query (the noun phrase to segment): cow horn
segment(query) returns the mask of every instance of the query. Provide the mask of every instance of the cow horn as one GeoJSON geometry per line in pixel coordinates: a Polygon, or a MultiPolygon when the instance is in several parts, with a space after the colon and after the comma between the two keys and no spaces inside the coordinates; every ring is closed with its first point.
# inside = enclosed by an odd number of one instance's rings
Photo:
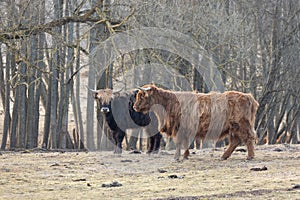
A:
{"type": "Polygon", "coordinates": [[[151,87],[150,86],[146,88],[140,87],[137,88],[144,91],[148,91],[151,90],[151,87]]]}
{"type": "Polygon", "coordinates": [[[94,93],[97,93],[99,91],[97,90],[92,89],[87,86],[85,87],[90,91],[94,93]]]}
{"type": "Polygon", "coordinates": [[[121,92],[124,88],[124,87],[116,91],[113,91],[113,93],[117,93],[121,92]]]}

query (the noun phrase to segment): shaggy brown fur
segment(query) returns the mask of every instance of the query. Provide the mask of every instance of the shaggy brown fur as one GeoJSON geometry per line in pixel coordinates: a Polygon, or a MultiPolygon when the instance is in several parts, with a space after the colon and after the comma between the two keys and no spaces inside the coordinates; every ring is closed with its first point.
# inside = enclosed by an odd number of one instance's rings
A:
{"type": "Polygon", "coordinates": [[[164,107],[166,113],[164,119],[160,115],[156,113],[161,123],[161,131],[174,138],[176,145],[175,159],[179,160],[181,145],[185,150],[183,157],[187,158],[189,154],[188,145],[189,147],[189,139],[195,138],[214,140],[219,140],[225,137],[229,137],[230,142],[229,146],[221,158],[226,159],[231,155],[235,148],[243,142],[246,146],[248,151],[247,159],[252,159],[254,156],[254,144],[255,134],[254,127],[255,117],[258,106],[258,104],[251,94],[247,94],[235,91],[229,91],[222,93],[218,93],[212,92],[207,94],[191,92],[174,92],[159,88],[152,84],[143,86],[143,88],[148,88],[147,91],[141,90],[138,92],[134,106],[135,111],[148,112],[154,104],[158,104],[164,107]]]}

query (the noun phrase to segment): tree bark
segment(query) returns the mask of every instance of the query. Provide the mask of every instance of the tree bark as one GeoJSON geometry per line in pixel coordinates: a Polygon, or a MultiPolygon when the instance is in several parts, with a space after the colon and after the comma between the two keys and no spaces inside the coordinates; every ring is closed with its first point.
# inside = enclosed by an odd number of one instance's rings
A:
{"type": "MultiPolygon", "coordinates": [[[[8,82],[6,82],[5,93],[5,104],[4,109],[5,113],[4,122],[3,128],[4,127],[2,138],[1,148],[3,151],[6,147],[7,140],[9,131],[10,123],[10,86],[8,82]]],[[[9,59],[11,55],[10,51],[8,52],[7,53],[6,71],[6,77],[10,77],[10,61],[9,59]]]]}
{"type": "MultiPolygon", "coordinates": [[[[19,87],[19,106],[18,113],[19,118],[18,123],[18,137],[17,135],[18,140],[17,147],[21,148],[25,148],[26,146],[26,119],[27,107],[26,103],[27,99],[27,91],[26,82],[27,64],[23,62],[19,65],[21,65],[20,70],[21,77],[18,84],[20,84],[16,87],[19,87]]],[[[26,42],[24,41],[22,45],[22,51],[26,56],[27,49],[24,43],[26,42]]]]}
{"type": "Polygon", "coordinates": [[[2,52],[1,43],[0,45],[0,93],[2,106],[5,107],[5,85],[4,74],[4,70],[3,72],[4,67],[2,59],[2,52]]]}
{"type": "MultiPolygon", "coordinates": [[[[58,148],[59,133],[58,130],[58,117],[57,119],[58,105],[59,98],[58,91],[58,86],[59,74],[58,69],[60,69],[61,65],[61,44],[59,40],[59,38],[53,38],[53,45],[52,47],[54,51],[53,56],[53,60],[50,70],[51,68],[51,103],[50,122],[51,144],[51,148],[58,148]]],[[[62,18],[62,8],[63,2],[60,0],[53,0],[54,6],[54,16],[58,19],[62,18]]],[[[62,35],[62,31],[61,27],[57,27],[54,32],[58,35],[62,35]]]]}

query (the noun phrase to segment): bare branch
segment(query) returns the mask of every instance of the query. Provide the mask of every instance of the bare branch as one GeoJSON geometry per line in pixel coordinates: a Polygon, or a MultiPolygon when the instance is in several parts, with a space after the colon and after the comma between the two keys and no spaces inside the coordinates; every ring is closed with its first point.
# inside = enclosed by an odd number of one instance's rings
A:
{"type": "Polygon", "coordinates": [[[100,23],[101,19],[98,17],[92,17],[92,16],[96,11],[97,8],[101,5],[102,1],[103,0],[99,0],[96,6],[91,9],[82,16],[74,15],[70,17],[65,17],[60,19],[54,20],[48,23],[38,25],[30,26],[24,26],[24,28],[21,24],[19,27],[12,30],[7,30],[3,32],[0,32],[0,42],[4,42],[6,40],[19,39],[27,37],[31,35],[36,35],[43,32],[50,32],[53,28],[57,27],[73,22],[85,23],[90,22],[95,22],[100,23]]]}

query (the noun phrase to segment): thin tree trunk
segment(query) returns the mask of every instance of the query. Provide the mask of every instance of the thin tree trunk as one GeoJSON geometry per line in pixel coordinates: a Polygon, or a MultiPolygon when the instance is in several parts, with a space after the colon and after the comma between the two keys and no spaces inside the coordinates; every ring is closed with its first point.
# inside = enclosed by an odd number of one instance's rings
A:
{"type": "MultiPolygon", "coordinates": [[[[48,90],[46,90],[46,87],[43,87],[45,92],[46,92],[45,111],[44,125],[43,136],[42,148],[48,148],[51,146],[50,143],[49,136],[50,138],[50,132],[51,114],[51,104],[52,84],[51,86],[52,75],[46,76],[48,75],[44,75],[44,76],[47,81],[48,86],[48,90]]],[[[50,60],[50,56],[48,51],[45,51],[46,58],[49,64],[49,71],[53,70],[52,69],[52,61],[50,60]]],[[[48,49],[46,41],[44,41],[44,45],[45,49],[48,49]]]]}
{"type": "MultiPolygon", "coordinates": [[[[87,97],[88,95],[87,104],[86,123],[87,143],[87,148],[91,150],[95,150],[95,144],[94,123],[94,118],[95,114],[94,107],[94,100],[90,94],[88,90],[87,93],[87,97]]],[[[90,39],[89,44],[90,42],[89,50],[90,52],[97,46],[99,41],[99,37],[101,33],[101,30],[99,29],[99,25],[97,25],[91,30],[90,31],[90,39]]],[[[88,82],[88,87],[91,88],[95,88],[96,84],[95,75],[95,70],[98,67],[91,64],[89,65],[88,82]]],[[[96,6],[99,2],[96,0],[92,0],[92,6],[96,6]]]]}
{"type": "MultiPolygon", "coordinates": [[[[36,118],[35,113],[36,107],[39,107],[39,104],[35,105],[35,87],[36,83],[34,75],[36,74],[36,69],[33,67],[29,67],[28,70],[27,74],[28,80],[27,79],[28,87],[27,111],[26,122],[26,148],[33,148],[37,146],[37,138],[34,138],[35,132],[38,132],[38,130],[34,130],[35,124],[35,123],[39,123],[35,121],[36,118]]],[[[29,40],[30,44],[30,60],[31,66],[34,66],[37,59],[37,36],[31,36],[33,37],[29,40]]]]}
{"type": "MultiPolygon", "coordinates": [[[[291,130],[291,135],[290,142],[289,143],[293,144],[297,144],[298,143],[297,138],[297,124],[296,120],[295,120],[292,125],[291,130]]],[[[299,117],[298,118],[299,120],[299,117]]]]}
{"type": "MultiPolygon", "coordinates": [[[[76,92],[75,96],[77,111],[78,120],[77,123],[79,128],[78,129],[80,137],[80,140],[83,145],[85,141],[84,138],[84,130],[82,117],[82,113],[80,105],[81,105],[80,100],[80,76],[77,76],[76,81],[76,88],[75,92],[76,92]]],[[[78,46],[76,54],[76,71],[79,70],[80,66],[80,44],[78,41],[78,46]]],[[[79,40],[80,36],[80,25],[78,22],[76,25],[76,39],[79,40]]]]}
{"type": "Polygon", "coordinates": [[[4,77],[4,73],[3,69],[4,69],[2,58],[2,53],[1,42],[0,45],[0,91],[1,101],[4,108],[5,106],[5,86],[4,77]]]}
{"type": "Polygon", "coordinates": [[[51,148],[57,148],[57,139],[58,135],[57,130],[57,110],[58,92],[58,80],[57,82],[58,77],[57,66],[54,66],[58,63],[56,62],[55,61],[59,61],[58,56],[56,52],[54,55],[54,60],[55,63],[52,63],[51,68],[51,74],[52,72],[51,80],[50,85],[51,83],[50,104],[50,124],[51,142],[51,148]]]}
{"type": "MultiPolygon", "coordinates": [[[[11,127],[10,142],[10,149],[13,149],[17,147],[17,135],[18,121],[18,117],[19,99],[19,87],[16,87],[14,91],[14,98],[13,110],[12,117],[11,127]]],[[[16,70],[15,53],[15,52],[12,53],[11,62],[11,66],[12,72],[16,70]]],[[[15,85],[15,81],[13,81],[12,84],[15,85]]]]}
{"type": "MultiPolygon", "coordinates": [[[[6,147],[6,146],[8,135],[10,123],[10,86],[8,82],[6,82],[5,99],[5,104],[4,108],[5,112],[4,123],[3,127],[4,127],[2,138],[2,141],[1,148],[3,151],[6,147]]],[[[11,53],[9,52],[7,53],[6,62],[6,78],[10,77],[10,61],[11,53]]]]}
{"type": "MultiPolygon", "coordinates": [[[[59,148],[66,148],[66,132],[64,132],[63,127],[63,121],[66,116],[63,116],[66,114],[65,109],[69,109],[64,106],[68,106],[64,103],[66,103],[66,98],[69,98],[66,96],[65,77],[65,72],[61,71],[59,76],[60,78],[60,82],[59,86],[60,86],[59,90],[60,90],[59,94],[58,109],[57,114],[58,112],[57,120],[57,124],[58,144],[57,144],[59,148]]],[[[65,59],[60,59],[60,67],[65,67],[64,60],[65,59]]],[[[65,57],[66,54],[64,48],[63,49],[60,54],[62,56],[60,57],[65,57]]]]}
{"type": "MultiPolygon", "coordinates": [[[[38,145],[39,126],[40,116],[40,103],[42,92],[42,87],[43,83],[42,79],[42,75],[41,71],[45,69],[44,56],[43,48],[44,46],[44,41],[46,41],[45,35],[46,34],[43,33],[39,34],[37,38],[38,42],[37,43],[38,47],[37,56],[37,65],[38,69],[36,71],[36,77],[38,80],[35,84],[35,103],[34,101],[35,107],[34,113],[35,118],[34,120],[35,122],[33,128],[35,131],[33,134],[34,139],[33,144],[34,142],[34,147],[37,147],[38,145]]],[[[45,21],[45,3],[43,0],[39,5],[39,7],[38,11],[39,15],[38,20],[42,23],[46,22],[45,21]]]]}
{"type": "Polygon", "coordinates": [[[49,148],[49,140],[50,130],[50,126],[51,118],[50,120],[51,114],[51,90],[52,92],[51,86],[52,88],[51,84],[49,84],[47,97],[45,113],[44,125],[43,136],[42,148],[49,148]]]}
{"type": "MultiPolygon", "coordinates": [[[[58,70],[61,66],[60,60],[61,52],[60,43],[59,39],[54,37],[53,40],[53,48],[54,52],[53,57],[53,61],[51,67],[51,77],[50,81],[51,87],[51,101],[50,122],[51,144],[51,148],[58,148],[58,127],[57,123],[58,123],[57,113],[59,96],[58,95],[58,85],[59,75],[58,70]]],[[[61,18],[62,10],[62,4],[61,0],[54,0],[54,15],[56,19],[60,19],[61,18]]],[[[61,29],[62,28],[58,27],[55,30],[56,34],[61,35],[61,29]]]]}
{"type": "MultiPolygon", "coordinates": [[[[92,96],[90,94],[88,90],[87,92],[87,103],[86,124],[87,142],[87,148],[90,150],[95,150],[94,135],[94,100],[92,96]]],[[[95,66],[91,65],[90,64],[88,79],[88,87],[91,88],[95,88],[95,71],[94,73],[95,66]]],[[[93,46],[92,44],[91,46],[93,46]]]]}
{"type": "MultiPolygon", "coordinates": [[[[26,122],[27,104],[26,106],[27,98],[26,100],[27,94],[26,82],[27,64],[24,62],[23,61],[20,65],[20,72],[21,77],[18,84],[20,84],[16,87],[19,87],[19,102],[18,117],[19,115],[18,126],[17,147],[21,148],[25,148],[26,146],[26,122]]],[[[24,52],[24,55],[28,55],[25,53],[27,52],[27,48],[25,44],[25,41],[22,41],[22,52],[24,52]]]]}
{"type": "Polygon", "coordinates": [[[14,92],[15,92],[15,96],[14,101],[15,101],[13,106],[12,119],[11,126],[10,143],[10,149],[13,149],[17,147],[17,136],[18,120],[18,116],[19,98],[19,88],[16,88],[14,92]]]}
{"type": "MultiPolygon", "coordinates": [[[[61,148],[74,148],[74,146],[71,140],[70,141],[70,136],[68,130],[68,114],[70,87],[71,89],[70,84],[66,83],[65,86],[65,96],[63,99],[63,111],[62,116],[63,114],[62,121],[62,129],[61,133],[62,135],[63,141],[61,141],[61,148]]],[[[68,81],[70,77],[70,69],[72,65],[73,67],[73,55],[74,51],[73,48],[68,48],[67,53],[67,62],[65,76],[66,74],[66,81],[68,81]]],[[[66,28],[66,35],[68,43],[73,43],[74,27],[73,23],[70,23],[66,28]]],[[[69,15],[68,11],[71,7],[70,2],[68,2],[66,8],[66,13],[67,17],[69,15]]]]}

